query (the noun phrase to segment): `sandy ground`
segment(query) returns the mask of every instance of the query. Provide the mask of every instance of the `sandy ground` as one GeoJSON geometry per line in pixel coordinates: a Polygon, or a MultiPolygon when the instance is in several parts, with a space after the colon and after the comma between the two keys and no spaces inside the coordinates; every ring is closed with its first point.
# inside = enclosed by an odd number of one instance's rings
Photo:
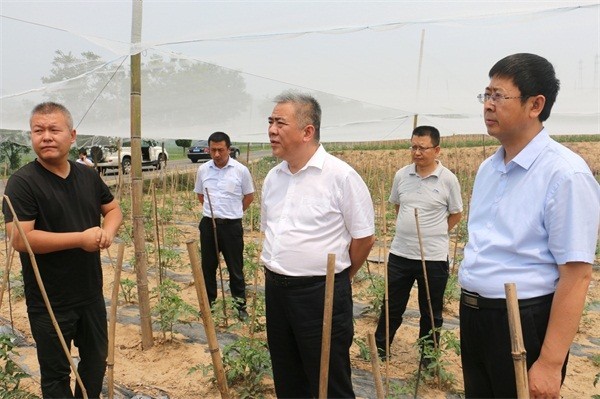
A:
{"type": "MultiPolygon", "coordinates": [[[[176,334],[163,336],[158,325],[154,325],[154,345],[148,349],[142,349],[138,304],[126,303],[120,295],[116,328],[114,378],[117,388],[115,397],[188,398],[219,398],[219,392],[210,374],[204,375],[201,371],[189,372],[193,366],[212,364],[200,318],[188,317],[190,325],[176,324],[176,334]]],[[[600,393],[600,386],[593,387],[594,376],[600,372],[600,366],[591,359],[600,357],[600,269],[597,258],[584,313],[571,352],[567,377],[561,393],[564,398],[589,398],[600,393]]],[[[418,307],[414,288],[404,321],[391,348],[392,357],[390,363],[382,365],[382,375],[390,380],[390,397],[413,396],[414,390],[413,382],[418,363],[418,353],[415,343],[418,332],[418,307]]],[[[28,323],[23,299],[14,299],[9,302],[5,294],[0,313],[4,325],[12,324],[23,336],[14,359],[33,377],[23,380],[22,384],[27,390],[41,396],[37,361],[28,323]]],[[[180,259],[168,275],[183,288],[179,295],[198,310],[198,300],[191,273],[185,241],[197,238],[197,221],[191,213],[189,218],[182,212],[174,214],[170,223],[179,230],[178,244],[180,259]]],[[[377,320],[375,313],[364,310],[372,304],[369,294],[370,279],[365,266],[360,277],[356,279],[353,286],[355,303],[355,339],[367,343],[367,334],[374,331],[377,320]]],[[[444,353],[445,369],[454,381],[438,389],[434,379],[420,384],[418,396],[424,398],[460,397],[462,390],[462,379],[459,356],[449,350],[444,353]]],[[[350,349],[358,397],[376,397],[371,374],[371,363],[361,356],[361,346],[357,342],[350,349]]],[[[250,323],[240,323],[231,316],[228,329],[222,324],[218,326],[218,338],[221,346],[241,337],[250,335],[250,323]]],[[[102,252],[105,298],[109,307],[114,277],[113,265],[117,251],[114,245],[109,252],[102,252]]],[[[383,264],[378,261],[384,258],[385,249],[389,241],[379,239],[371,254],[368,270],[372,276],[383,275],[383,264]]],[[[444,328],[458,338],[458,304],[455,299],[446,304],[444,328]]],[[[132,265],[133,249],[133,245],[127,246],[121,279],[137,280],[132,265]]],[[[600,145],[586,142],[579,150],[590,163],[597,162],[600,145]]],[[[246,242],[260,243],[259,233],[247,231],[246,242]]],[[[157,284],[156,270],[150,266],[149,275],[150,289],[157,284]]],[[[247,277],[250,304],[254,288],[254,276],[247,277]]],[[[267,377],[265,397],[273,397],[272,382],[267,377]]],[[[368,153],[376,159],[386,158],[386,153],[362,152],[361,159],[368,153]]],[[[262,289],[262,273],[257,273],[257,291],[262,289]]],[[[0,251],[1,264],[6,265],[6,249],[0,251]]],[[[256,331],[253,336],[266,340],[264,331],[256,331]]],[[[13,270],[20,269],[19,261],[15,258],[13,270]]],[[[351,164],[354,154],[344,154],[351,164]]],[[[155,255],[149,255],[149,265],[153,264],[155,255]]],[[[444,163],[451,164],[453,160],[450,156],[444,163]]],[[[77,350],[73,347],[72,355],[77,358],[77,350]]],[[[450,255],[455,252],[451,242],[450,255]]],[[[460,244],[456,253],[460,257],[460,244]]],[[[151,306],[157,301],[153,296],[151,306]]]]}

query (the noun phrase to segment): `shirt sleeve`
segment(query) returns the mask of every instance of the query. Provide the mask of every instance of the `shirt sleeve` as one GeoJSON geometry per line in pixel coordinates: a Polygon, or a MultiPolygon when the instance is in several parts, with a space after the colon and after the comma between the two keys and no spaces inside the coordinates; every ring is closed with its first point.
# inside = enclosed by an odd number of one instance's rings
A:
{"type": "MultiPolygon", "coordinates": [[[[29,221],[36,220],[38,216],[39,210],[33,194],[29,188],[27,182],[20,177],[14,176],[8,180],[4,195],[8,197],[19,221],[29,221]]],[[[7,201],[3,198],[2,207],[6,224],[13,221],[13,215],[7,201]]]]}
{"type": "Polygon", "coordinates": [[[374,234],[374,209],[370,193],[366,185],[360,176],[356,171],[352,170],[347,175],[343,190],[342,209],[346,226],[352,237],[356,239],[367,237],[374,234]]]}
{"type": "Polygon", "coordinates": [[[398,205],[400,204],[400,200],[398,192],[399,187],[401,179],[401,171],[397,171],[394,177],[392,186],[389,199],[388,201],[393,204],[398,205]]]}
{"type": "Polygon", "coordinates": [[[460,185],[458,180],[456,176],[452,174],[453,178],[450,185],[448,207],[448,212],[451,214],[455,214],[463,211],[463,205],[460,185]]]}
{"type": "Polygon", "coordinates": [[[595,252],[598,236],[600,213],[600,187],[592,175],[588,173],[576,172],[565,177],[556,184],[556,189],[550,192],[546,207],[544,222],[547,227],[548,235],[548,247],[559,266],[568,262],[578,262],[593,263],[595,258],[595,252]]]}
{"type": "Polygon", "coordinates": [[[244,166],[243,170],[242,181],[242,191],[243,195],[251,194],[255,191],[254,189],[254,185],[253,180],[248,168],[244,166]]]}
{"type": "Polygon", "coordinates": [[[201,167],[199,167],[196,174],[196,178],[195,183],[194,192],[198,194],[203,194],[204,192],[203,190],[202,173],[201,167]]]}

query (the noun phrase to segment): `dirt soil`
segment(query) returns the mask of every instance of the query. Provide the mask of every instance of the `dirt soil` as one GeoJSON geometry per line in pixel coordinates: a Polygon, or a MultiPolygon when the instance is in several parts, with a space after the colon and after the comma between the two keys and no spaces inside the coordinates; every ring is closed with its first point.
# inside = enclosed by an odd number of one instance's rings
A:
{"type": "MultiPolygon", "coordinates": [[[[150,348],[142,349],[138,303],[126,303],[120,294],[116,329],[114,379],[117,386],[115,397],[178,398],[220,398],[219,392],[209,372],[206,376],[201,371],[189,372],[193,366],[212,364],[200,318],[188,317],[189,325],[177,324],[173,335],[163,334],[155,321],[154,328],[154,345],[150,348]]],[[[563,398],[589,398],[600,393],[600,385],[593,387],[594,378],[600,371],[600,269],[597,258],[595,263],[585,311],[572,347],[567,376],[561,392],[563,398]]],[[[373,398],[375,394],[371,374],[371,363],[361,356],[361,343],[367,342],[367,334],[374,331],[378,312],[368,312],[372,300],[370,276],[383,276],[383,262],[393,229],[384,239],[378,227],[378,240],[365,267],[353,283],[355,306],[355,337],[357,342],[351,348],[353,371],[358,396],[373,398]]],[[[389,364],[382,364],[382,375],[390,378],[390,397],[414,396],[414,376],[418,363],[418,352],[415,343],[418,333],[418,309],[415,287],[404,320],[391,349],[392,356],[389,364]]],[[[198,310],[198,300],[193,282],[186,246],[187,240],[198,239],[197,224],[200,212],[198,204],[190,210],[174,212],[168,224],[178,233],[173,245],[179,255],[176,266],[169,271],[169,275],[182,289],[179,296],[198,310]]],[[[23,299],[13,299],[9,302],[5,294],[0,314],[4,326],[12,324],[22,336],[14,358],[32,377],[24,380],[22,386],[41,397],[37,361],[23,299]]],[[[383,179],[391,180],[395,170],[407,162],[407,155],[385,151],[345,151],[338,155],[357,167],[364,176],[365,168],[386,169],[383,179]]],[[[421,398],[462,397],[462,377],[459,356],[449,350],[444,354],[445,369],[454,381],[438,389],[433,379],[420,383],[418,394],[421,398]]],[[[239,337],[250,335],[250,323],[241,323],[231,316],[228,329],[222,324],[218,326],[218,336],[221,347],[239,337]]],[[[118,248],[114,245],[109,251],[102,252],[105,297],[109,308],[114,279],[114,265],[118,248]]],[[[571,146],[586,159],[597,175],[600,156],[600,143],[582,143],[571,146]]],[[[446,304],[444,329],[452,333],[458,341],[458,303],[455,297],[446,304]]],[[[126,247],[121,279],[137,280],[131,263],[134,258],[133,245],[129,243],[126,247]]],[[[460,153],[446,153],[443,162],[450,167],[459,159],[477,158],[482,149],[460,149],[460,153]]],[[[262,273],[258,272],[255,285],[254,276],[247,277],[249,305],[255,288],[260,292],[263,286],[262,273]]],[[[157,285],[155,254],[148,254],[150,290],[157,285]]],[[[460,259],[462,244],[451,243],[450,253],[452,269],[455,275],[459,264],[453,258],[460,259]]],[[[245,242],[259,248],[261,235],[247,226],[245,242]]],[[[267,398],[274,397],[271,380],[265,379],[267,398]]],[[[4,245],[0,252],[0,261],[6,265],[6,251],[4,245]]],[[[19,261],[15,257],[12,274],[21,267],[19,261]]],[[[264,331],[256,331],[253,336],[266,339],[264,331]]],[[[169,201],[188,196],[176,193],[169,201]]],[[[77,358],[77,350],[73,347],[72,355],[77,358]]],[[[16,281],[11,289],[18,289],[16,281]]],[[[157,301],[153,295],[151,306],[157,301]]],[[[393,221],[388,221],[386,225],[393,226],[393,221]]],[[[264,324],[264,316],[258,320],[264,324]]]]}

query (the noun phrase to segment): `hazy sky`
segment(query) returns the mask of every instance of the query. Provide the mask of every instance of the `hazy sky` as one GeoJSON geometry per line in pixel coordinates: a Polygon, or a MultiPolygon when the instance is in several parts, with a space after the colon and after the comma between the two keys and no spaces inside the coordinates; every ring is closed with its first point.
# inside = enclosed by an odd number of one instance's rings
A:
{"type": "MultiPolygon", "coordinates": [[[[476,98],[488,82],[487,71],[498,59],[515,52],[533,52],[548,58],[554,65],[563,85],[553,113],[557,115],[556,128],[560,130],[570,126],[582,133],[600,133],[599,110],[598,58],[600,42],[600,4],[596,1],[568,1],[454,2],[450,1],[326,2],[267,2],[143,1],[142,43],[148,54],[155,51],[165,56],[182,56],[194,61],[206,62],[243,72],[247,87],[256,102],[289,87],[317,93],[327,93],[384,111],[390,109],[391,119],[414,113],[435,115],[443,133],[468,132],[485,132],[483,123],[475,122],[482,109],[476,98]],[[455,121],[456,115],[470,115],[472,120],[455,121]],[[423,57],[418,56],[423,35],[423,57]],[[437,118],[443,114],[451,115],[446,119],[437,118]]],[[[40,79],[50,73],[55,50],[78,54],[88,50],[118,64],[130,51],[132,5],[130,1],[1,1],[0,93],[3,111],[14,101],[30,97],[13,95],[42,88],[47,93],[61,88],[45,88],[40,79]]],[[[387,123],[383,112],[372,118],[382,123],[373,134],[380,138],[392,138],[410,131],[411,123],[387,123]]],[[[230,126],[253,135],[261,131],[266,115],[251,109],[246,117],[252,119],[230,126]]],[[[344,130],[332,127],[366,121],[344,117],[332,123],[331,134],[343,134],[344,130]]],[[[15,128],[19,120],[3,112],[0,127],[15,128]]],[[[148,126],[147,131],[159,135],[160,126],[148,126]]],[[[324,123],[329,112],[324,108],[324,123]]]]}

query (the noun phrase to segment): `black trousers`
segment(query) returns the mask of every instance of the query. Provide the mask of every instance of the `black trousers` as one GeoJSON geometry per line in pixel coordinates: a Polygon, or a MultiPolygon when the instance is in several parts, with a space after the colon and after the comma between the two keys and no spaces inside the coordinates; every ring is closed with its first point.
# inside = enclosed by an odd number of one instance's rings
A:
{"type": "MultiPolygon", "coordinates": [[[[389,325],[390,346],[397,331],[401,325],[413,285],[416,279],[418,286],[418,299],[420,315],[419,326],[419,338],[427,336],[432,329],[427,297],[427,293],[421,260],[409,259],[390,253],[388,261],[389,325]]],[[[449,273],[448,261],[426,261],[427,277],[435,327],[440,328],[443,323],[443,299],[449,273]]],[[[386,335],[385,306],[384,300],[375,334],[376,344],[380,350],[385,350],[386,335]]],[[[437,333],[435,339],[440,339],[437,333]]]]}
{"type": "MultiPolygon", "coordinates": [[[[99,398],[105,373],[108,350],[107,317],[104,300],[101,296],[97,301],[89,305],[63,311],[54,310],[55,316],[67,345],[70,349],[72,343],[78,347],[80,359],[77,369],[89,398],[99,398]]],[[[29,318],[32,334],[35,341],[38,359],[40,365],[42,394],[44,398],[83,398],[79,384],[75,382],[75,394],[71,388],[70,365],[48,313],[43,313],[29,313],[29,318]]]]}
{"type": "MultiPolygon", "coordinates": [[[[461,302],[460,309],[460,331],[461,355],[465,393],[465,398],[517,398],[514,364],[511,353],[511,342],[507,311],[505,307],[500,309],[490,308],[473,309],[461,302]]],[[[538,358],[545,336],[552,303],[550,297],[543,303],[519,308],[528,370],[538,358]]],[[[562,380],[564,381],[568,359],[568,354],[562,367],[562,380]]]]}
{"type": "MultiPolygon", "coordinates": [[[[320,361],[323,323],[325,280],[304,282],[300,280],[287,282],[277,280],[272,272],[266,271],[266,313],[268,345],[271,357],[276,394],[278,398],[318,398],[319,389],[320,361]]],[[[327,398],[355,398],[351,378],[351,368],[349,351],[353,338],[352,292],[347,269],[336,275],[334,287],[334,297],[328,387],[327,398]]]]}
{"type": "MultiPolygon", "coordinates": [[[[245,283],[243,271],[243,250],[244,246],[243,235],[243,229],[241,219],[237,220],[220,221],[216,228],[217,234],[217,239],[219,251],[223,254],[229,274],[229,284],[232,296],[235,298],[238,304],[238,309],[245,309],[246,305],[245,283]]],[[[211,218],[203,217],[199,223],[201,252],[202,269],[205,281],[208,298],[211,306],[217,298],[217,284],[216,275],[218,267],[218,259],[216,249],[213,226],[211,218]]]]}

